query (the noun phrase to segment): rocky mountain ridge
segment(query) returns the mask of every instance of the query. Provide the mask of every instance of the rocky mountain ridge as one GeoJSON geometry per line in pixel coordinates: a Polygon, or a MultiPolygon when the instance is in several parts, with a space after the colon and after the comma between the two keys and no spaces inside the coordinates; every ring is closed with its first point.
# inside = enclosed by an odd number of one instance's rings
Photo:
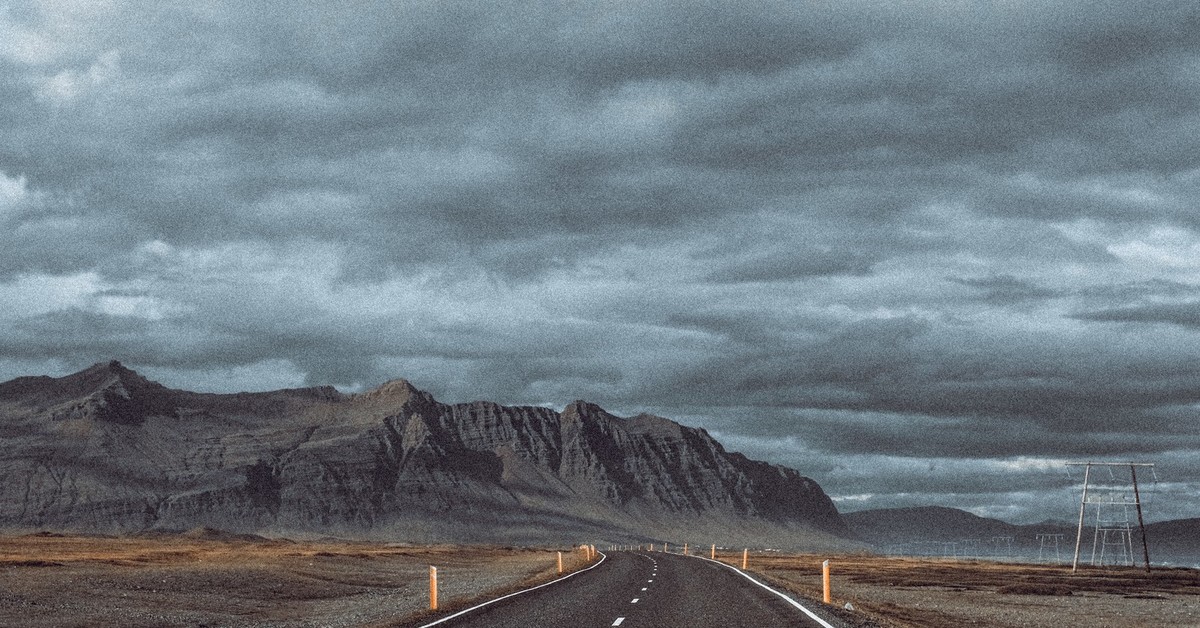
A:
{"type": "Polygon", "coordinates": [[[365,393],[348,395],[329,387],[220,395],[173,390],[146,379],[115,361],[60,378],[24,377],[0,385],[0,527],[108,532],[211,527],[233,531],[281,535],[330,535],[415,541],[484,541],[514,543],[555,538],[656,539],[703,538],[708,541],[810,548],[840,543],[850,534],[832,502],[815,482],[796,471],[725,451],[707,432],[652,415],[619,418],[588,402],[575,401],[562,410],[481,402],[445,405],[402,379],[365,393]]]}

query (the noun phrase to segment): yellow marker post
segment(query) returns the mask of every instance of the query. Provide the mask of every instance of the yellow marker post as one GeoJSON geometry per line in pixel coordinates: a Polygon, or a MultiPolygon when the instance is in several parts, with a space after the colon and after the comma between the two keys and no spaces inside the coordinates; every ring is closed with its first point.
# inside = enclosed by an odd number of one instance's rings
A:
{"type": "Polygon", "coordinates": [[[748,565],[748,548],[745,548],[743,554],[742,569],[747,569],[748,565]]]}
{"type": "Polygon", "coordinates": [[[824,604],[831,604],[830,577],[830,560],[825,560],[822,564],[823,597],[824,604]]]}
{"type": "Polygon", "coordinates": [[[713,544],[711,548],[710,558],[714,560],[715,560],[715,544],[713,544]]]}
{"type": "Polygon", "coordinates": [[[560,575],[563,571],[562,552],[558,550],[557,555],[557,566],[558,572],[560,575]]]}
{"type": "Polygon", "coordinates": [[[686,542],[684,545],[683,551],[683,555],[688,555],[688,545],[686,542]]]}
{"type": "Polygon", "coordinates": [[[430,610],[437,610],[438,606],[438,589],[437,568],[433,566],[429,566],[429,573],[430,597],[430,610]]]}

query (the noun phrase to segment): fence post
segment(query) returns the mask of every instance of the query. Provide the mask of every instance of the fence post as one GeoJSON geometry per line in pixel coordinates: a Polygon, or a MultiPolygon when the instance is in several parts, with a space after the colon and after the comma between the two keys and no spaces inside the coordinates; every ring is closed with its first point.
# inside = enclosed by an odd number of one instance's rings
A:
{"type": "Polygon", "coordinates": [[[438,587],[437,568],[431,565],[429,568],[430,603],[430,610],[437,610],[438,606],[438,587]]]}
{"type": "Polygon", "coordinates": [[[823,560],[822,566],[823,600],[825,604],[831,604],[830,577],[830,560],[823,560]]]}

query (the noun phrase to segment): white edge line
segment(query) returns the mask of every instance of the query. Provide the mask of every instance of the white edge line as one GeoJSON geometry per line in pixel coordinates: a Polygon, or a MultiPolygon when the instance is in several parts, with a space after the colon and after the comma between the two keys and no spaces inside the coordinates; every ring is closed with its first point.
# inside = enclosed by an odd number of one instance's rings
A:
{"type": "Polygon", "coordinates": [[[562,581],[566,579],[595,568],[602,564],[607,557],[603,552],[597,551],[601,558],[598,562],[584,569],[573,572],[569,574],[546,583],[505,595],[457,612],[453,614],[424,625],[419,628],[428,628],[442,623],[508,598],[512,597],[548,586],[562,581]]]}
{"type": "Polygon", "coordinates": [[[758,581],[740,569],[726,563],[701,556],[693,556],[692,557],[715,563],[733,570],[751,582],[781,598],[804,613],[825,628],[836,628],[801,604],[791,597],[769,586],[758,581]]]}

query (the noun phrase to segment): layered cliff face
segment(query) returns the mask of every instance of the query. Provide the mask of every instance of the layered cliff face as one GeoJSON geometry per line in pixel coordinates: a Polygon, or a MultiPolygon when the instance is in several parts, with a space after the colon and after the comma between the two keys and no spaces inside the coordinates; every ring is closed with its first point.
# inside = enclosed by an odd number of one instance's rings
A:
{"type": "Polygon", "coordinates": [[[481,541],[513,543],[600,538],[607,540],[655,539],[797,547],[826,546],[849,534],[834,506],[816,483],[792,470],[729,453],[705,432],[647,414],[623,420],[580,400],[560,412],[540,407],[506,407],[490,403],[442,404],[400,379],[360,395],[344,395],[329,387],[214,396],[167,389],[113,362],[63,378],[31,377],[0,383],[0,524],[5,527],[116,532],[210,526],[234,531],[273,534],[327,534],[415,541],[481,541]]]}

